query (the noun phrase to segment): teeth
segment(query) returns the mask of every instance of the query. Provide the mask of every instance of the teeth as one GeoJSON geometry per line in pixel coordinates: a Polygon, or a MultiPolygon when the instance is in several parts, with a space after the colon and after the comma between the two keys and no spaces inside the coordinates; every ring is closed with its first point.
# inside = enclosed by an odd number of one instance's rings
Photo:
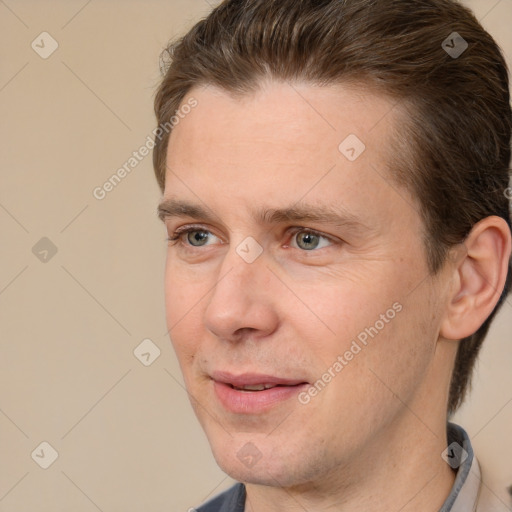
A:
{"type": "Polygon", "coordinates": [[[277,386],[273,384],[259,384],[257,385],[248,385],[240,387],[236,387],[234,388],[242,390],[247,391],[260,391],[272,388],[277,386]]]}

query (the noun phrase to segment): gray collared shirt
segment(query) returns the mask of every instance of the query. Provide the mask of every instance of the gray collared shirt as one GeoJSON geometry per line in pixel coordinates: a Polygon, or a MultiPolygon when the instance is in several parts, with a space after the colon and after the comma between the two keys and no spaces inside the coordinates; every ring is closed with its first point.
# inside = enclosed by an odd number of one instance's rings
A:
{"type": "Polygon", "coordinates": [[[440,512],[476,512],[484,509],[477,508],[481,480],[479,464],[475,456],[468,436],[464,429],[452,423],[448,423],[447,429],[448,435],[448,447],[447,452],[454,456],[453,466],[458,467],[455,481],[450,494],[440,510],[440,512]],[[455,450],[449,448],[456,442],[455,450]]]}
{"type": "MultiPolygon", "coordinates": [[[[457,471],[456,478],[451,492],[439,512],[508,512],[510,508],[494,496],[486,486],[482,484],[480,468],[474,453],[468,436],[464,429],[452,423],[448,423],[447,427],[448,441],[448,448],[445,456],[448,463],[457,471]]],[[[246,492],[244,484],[239,483],[197,509],[197,512],[244,512],[246,492]]]]}
{"type": "Polygon", "coordinates": [[[511,506],[504,503],[483,481],[479,464],[474,454],[470,440],[464,429],[452,423],[448,423],[448,444],[456,443],[463,448],[461,463],[457,471],[456,479],[451,492],[440,511],[441,512],[508,512],[512,510],[511,506]]]}

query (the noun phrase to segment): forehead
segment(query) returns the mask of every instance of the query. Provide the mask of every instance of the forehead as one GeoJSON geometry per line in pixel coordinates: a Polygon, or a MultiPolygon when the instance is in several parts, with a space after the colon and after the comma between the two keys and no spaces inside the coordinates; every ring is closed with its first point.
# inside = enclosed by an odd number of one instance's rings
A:
{"type": "Polygon", "coordinates": [[[389,208],[389,196],[396,195],[387,167],[392,155],[392,132],[396,123],[394,104],[390,99],[372,92],[361,84],[322,86],[299,83],[268,82],[263,84],[256,92],[236,97],[225,91],[212,86],[191,89],[183,103],[192,98],[198,103],[174,128],[168,146],[165,196],[185,197],[194,201],[215,200],[220,207],[227,197],[240,207],[260,201],[271,207],[302,200],[311,203],[340,203],[356,215],[378,207],[389,208]],[[223,194],[221,200],[213,198],[212,191],[223,194]]]}
{"type": "MultiPolygon", "coordinates": [[[[309,84],[268,81],[261,83],[257,91],[237,96],[211,85],[192,89],[184,99],[182,105],[193,97],[197,102],[197,107],[183,118],[171,134],[169,148],[171,158],[184,133],[187,138],[187,144],[194,144],[193,148],[188,146],[188,153],[192,154],[191,150],[209,146],[213,141],[220,151],[227,145],[233,158],[240,147],[245,151],[256,146],[259,141],[265,141],[274,155],[276,149],[282,148],[284,153],[291,148],[298,156],[301,149],[317,149],[317,153],[327,148],[336,155],[341,142],[350,134],[357,135],[365,145],[375,151],[388,137],[395,116],[393,100],[377,94],[364,84],[339,84],[327,86],[317,86],[309,84]]],[[[293,158],[293,154],[286,154],[287,158],[293,158]]],[[[202,153],[194,150],[193,154],[202,153]]]]}

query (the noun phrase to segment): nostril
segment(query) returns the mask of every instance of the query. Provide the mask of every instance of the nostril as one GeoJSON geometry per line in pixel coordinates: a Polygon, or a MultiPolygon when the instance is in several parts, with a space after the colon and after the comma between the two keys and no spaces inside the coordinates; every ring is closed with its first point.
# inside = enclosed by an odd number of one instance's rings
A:
{"type": "Polygon", "coordinates": [[[242,327],[235,331],[234,336],[242,337],[245,336],[249,335],[256,331],[257,331],[257,329],[252,327],[242,327]]]}

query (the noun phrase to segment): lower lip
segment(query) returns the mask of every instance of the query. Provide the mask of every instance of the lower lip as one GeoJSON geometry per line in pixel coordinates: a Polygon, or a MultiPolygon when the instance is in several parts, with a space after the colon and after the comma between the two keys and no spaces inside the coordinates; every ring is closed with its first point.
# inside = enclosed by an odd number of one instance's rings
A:
{"type": "Polygon", "coordinates": [[[251,392],[245,392],[233,388],[229,385],[213,380],[215,393],[224,408],[233,413],[240,414],[255,414],[264,412],[276,405],[297,396],[300,392],[309,386],[308,384],[302,384],[294,386],[277,386],[266,390],[251,392]]]}

